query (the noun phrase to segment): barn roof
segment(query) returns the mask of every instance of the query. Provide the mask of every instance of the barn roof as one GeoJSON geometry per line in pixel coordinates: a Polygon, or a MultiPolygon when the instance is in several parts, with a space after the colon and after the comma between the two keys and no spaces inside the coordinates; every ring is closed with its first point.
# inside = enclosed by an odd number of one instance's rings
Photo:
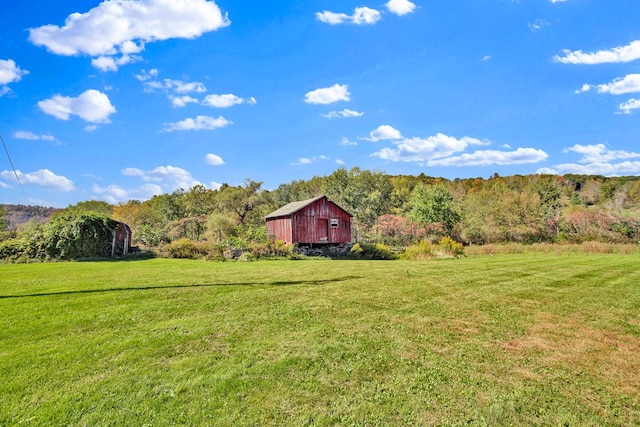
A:
{"type": "MultiPolygon", "coordinates": [[[[265,219],[275,218],[280,217],[289,216],[297,212],[307,206],[321,199],[326,198],[325,194],[314,198],[309,199],[301,201],[293,202],[283,206],[275,211],[265,216],[265,219]]],[[[345,210],[341,206],[340,209],[345,210]]],[[[351,216],[348,212],[344,211],[351,216]]],[[[336,206],[339,206],[333,202],[336,206]]]]}

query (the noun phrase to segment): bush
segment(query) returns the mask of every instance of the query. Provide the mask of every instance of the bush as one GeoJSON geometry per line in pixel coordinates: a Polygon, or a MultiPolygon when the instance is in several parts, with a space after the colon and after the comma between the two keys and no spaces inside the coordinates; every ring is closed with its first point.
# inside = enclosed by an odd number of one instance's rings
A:
{"type": "Polygon", "coordinates": [[[427,240],[421,240],[418,244],[407,247],[402,257],[411,260],[427,260],[433,258],[435,254],[434,247],[427,240]]]}
{"type": "Polygon", "coordinates": [[[197,259],[209,259],[224,260],[224,248],[220,245],[204,242],[198,242],[185,238],[181,238],[172,242],[164,247],[164,250],[170,258],[197,259]]]}
{"type": "Polygon", "coordinates": [[[464,255],[464,248],[462,244],[448,237],[443,237],[437,245],[431,244],[428,241],[424,240],[415,245],[407,247],[403,255],[403,258],[414,260],[426,260],[440,257],[460,257],[464,255]]]}
{"type": "Polygon", "coordinates": [[[349,258],[356,259],[383,260],[391,260],[396,258],[396,256],[386,245],[382,244],[365,244],[355,243],[351,249],[348,255],[349,258]]]}
{"type": "Polygon", "coordinates": [[[15,239],[11,239],[1,242],[0,243],[0,260],[8,262],[13,262],[17,260],[24,255],[25,251],[25,242],[21,240],[15,239]]]}
{"type": "Polygon", "coordinates": [[[457,242],[452,239],[448,237],[443,237],[438,244],[440,251],[444,252],[444,254],[455,257],[459,257],[464,255],[464,247],[461,243],[457,242]]]}

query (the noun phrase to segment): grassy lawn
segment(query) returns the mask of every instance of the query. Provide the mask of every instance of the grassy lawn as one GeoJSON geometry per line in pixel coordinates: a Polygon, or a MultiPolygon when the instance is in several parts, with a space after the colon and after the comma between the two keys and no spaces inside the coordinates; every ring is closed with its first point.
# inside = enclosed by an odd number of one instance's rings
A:
{"type": "Polygon", "coordinates": [[[515,254],[430,262],[305,260],[244,263],[156,259],[139,261],[0,265],[0,425],[274,425],[537,425],[640,426],[640,256],[611,254],[515,254]]]}

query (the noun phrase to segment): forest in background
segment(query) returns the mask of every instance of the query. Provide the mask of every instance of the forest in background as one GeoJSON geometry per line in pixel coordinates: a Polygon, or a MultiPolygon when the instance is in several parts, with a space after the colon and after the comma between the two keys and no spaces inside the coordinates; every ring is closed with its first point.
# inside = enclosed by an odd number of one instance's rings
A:
{"type": "Polygon", "coordinates": [[[3,238],[17,237],[35,227],[46,214],[57,215],[79,212],[96,212],[128,224],[133,232],[134,244],[143,249],[154,249],[178,241],[207,242],[228,247],[245,248],[257,242],[268,240],[263,216],[288,203],[325,195],[352,214],[352,226],[354,241],[366,243],[379,243],[391,246],[407,246],[424,240],[433,242],[448,237],[465,244],[552,242],[556,243],[594,241],[613,243],[637,243],[640,238],[640,177],[608,177],[593,175],[518,175],[503,177],[496,174],[490,178],[448,179],[425,176],[392,176],[380,171],[340,168],[329,175],[303,180],[296,180],[271,190],[262,189],[262,183],[247,179],[242,186],[223,185],[217,191],[200,186],[155,196],[147,201],[132,200],[114,205],[100,201],[87,201],[59,210],[36,207],[22,207],[22,212],[34,212],[30,220],[17,226],[9,221],[16,212],[15,205],[3,205],[0,224],[4,229],[3,238]]]}

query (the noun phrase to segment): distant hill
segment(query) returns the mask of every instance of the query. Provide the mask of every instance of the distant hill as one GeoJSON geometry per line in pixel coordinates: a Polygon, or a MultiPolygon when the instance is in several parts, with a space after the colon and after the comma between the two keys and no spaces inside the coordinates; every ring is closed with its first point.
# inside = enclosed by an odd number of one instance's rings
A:
{"type": "Polygon", "coordinates": [[[39,223],[43,223],[47,221],[54,212],[58,211],[58,209],[49,207],[20,205],[0,204],[0,206],[6,213],[6,219],[10,230],[17,230],[22,225],[30,221],[33,221],[39,223]]]}

